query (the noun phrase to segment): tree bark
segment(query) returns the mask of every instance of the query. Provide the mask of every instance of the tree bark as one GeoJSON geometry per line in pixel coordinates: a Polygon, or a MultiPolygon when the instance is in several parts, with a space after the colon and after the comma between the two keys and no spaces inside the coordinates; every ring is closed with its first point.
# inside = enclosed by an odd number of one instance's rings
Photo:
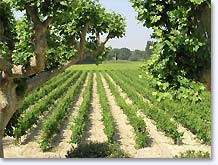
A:
{"type": "Polygon", "coordinates": [[[21,100],[17,94],[16,93],[16,89],[17,85],[15,84],[13,79],[9,77],[7,77],[1,82],[0,91],[0,147],[0,157],[4,157],[3,152],[3,147],[2,140],[4,133],[5,127],[6,127],[8,122],[12,116],[21,100]]]}
{"type": "Polygon", "coordinates": [[[109,33],[105,39],[105,40],[101,42],[99,40],[98,43],[98,48],[93,52],[93,56],[95,57],[99,54],[100,54],[104,51],[106,43],[110,40],[108,39],[111,39],[111,34],[109,33]]]}
{"type": "Polygon", "coordinates": [[[96,37],[97,43],[99,46],[100,42],[100,36],[99,32],[96,31],[96,37]]]}
{"type": "Polygon", "coordinates": [[[39,74],[35,76],[34,77],[27,80],[27,87],[26,92],[29,92],[33,90],[37,87],[44,83],[48,80],[57,75],[63,71],[70,66],[77,63],[78,61],[79,63],[80,58],[81,57],[77,55],[75,58],[74,56],[72,60],[67,62],[62,66],[59,68],[55,69],[51,71],[42,72],[39,74]]]}
{"type": "Polygon", "coordinates": [[[81,60],[85,59],[84,58],[84,51],[86,39],[87,32],[89,27],[90,22],[87,22],[84,27],[81,34],[80,41],[80,45],[78,55],[79,53],[80,59],[81,60]]]}
{"type": "MultiPolygon", "coordinates": [[[[199,33],[199,37],[200,35],[204,41],[206,37],[208,40],[208,41],[207,45],[204,46],[210,56],[211,54],[211,9],[207,4],[204,6],[202,6],[197,14],[198,14],[197,16],[200,21],[199,20],[197,32],[199,33]]],[[[200,75],[199,74],[200,79],[199,80],[205,84],[206,84],[208,90],[211,90],[211,63],[205,63],[204,68],[200,75]]]]}
{"type": "Polygon", "coordinates": [[[0,134],[0,158],[4,158],[4,154],[3,145],[2,138],[3,140],[3,136],[4,135],[0,134]]]}

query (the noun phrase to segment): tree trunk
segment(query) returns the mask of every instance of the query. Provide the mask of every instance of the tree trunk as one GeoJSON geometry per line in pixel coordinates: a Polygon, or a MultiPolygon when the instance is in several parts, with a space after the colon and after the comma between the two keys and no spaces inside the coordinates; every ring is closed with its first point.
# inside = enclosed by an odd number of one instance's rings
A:
{"type": "MultiPolygon", "coordinates": [[[[93,56],[96,57],[100,54],[102,54],[105,48],[106,43],[111,39],[111,34],[109,33],[103,42],[98,41],[98,48],[92,53],[94,53],[93,56]]],[[[97,39],[98,37],[100,35],[97,35],[97,39]]]]}
{"type": "MultiPolygon", "coordinates": [[[[45,53],[47,49],[48,45],[47,43],[48,25],[45,24],[48,22],[42,23],[36,22],[39,23],[34,25],[34,56],[29,63],[29,65],[21,70],[17,69],[15,65],[13,69],[15,73],[11,74],[6,72],[5,68],[1,68],[4,70],[1,72],[0,79],[0,131],[0,149],[1,157],[4,157],[2,139],[4,134],[5,128],[7,125],[10,119],[16,110],[16,109],[21,102],[23,98],[23,95],[22,97],[18,96],[19,91],[18,93],[17,89],[18,85],[14,81],[15,78],[19,78],[31,76],[44,70],[45,62],[45,53]]],[[[20,92],[25,92],[27,89],[23,89],[25,90],[20,92]]]]}
{"type": "Polygon", "coordinates": [[[0,134],[0,158],[4,158],[3,144],[2,140],[3,138],[3,134],[0,134]]]}
{"type": "Polygon", "coordinates": [[[10,119],[16,110],[16,108],[20,102],[21,101],[19,97],[18,97],[16,93],[16,89],[17,85],[14,82],[12,78],[9,78],[7,77],[1,81],[0,92],[0,157],[4,158],[3,149],[3,145],[2,141],[4,133],[5,128],[10,119]]]}
{"type": "MultiPolygon", "coordinates": [[[[201,36],[204,41],[206,37],[208,40],[208,41],[207,45],[204,46],[206,50],[209,54],[210,59],[211,57],[211,9],[208,5],[204,5],[200,10],[197,16],[199,20],[200,20],[198,24],[198,28],[197,30],[199,34],[199,36],[201,36]]],[[[205,84],[206,84],[208,90],[211,90],[211,63],[209,62],[204,64],[204,68],[202,72],[199,74],[200,78],[199,80],[205,84]]]]}
{"type": "Polygon", "coordinates": [[[80,45],[78,55],[79,53],[80,60],[83,60],[84,58],[84,50],[85,46],[86,38],[87,33],[90,22],[87,22],[84,27],[82,31],[80,41],[80,45]]]}

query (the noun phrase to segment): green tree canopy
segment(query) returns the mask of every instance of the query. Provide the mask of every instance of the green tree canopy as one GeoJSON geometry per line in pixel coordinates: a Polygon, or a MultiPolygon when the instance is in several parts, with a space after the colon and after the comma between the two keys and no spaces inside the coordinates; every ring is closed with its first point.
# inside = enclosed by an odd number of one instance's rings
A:
{"type": "MultiPolygon", "coordinates": [[[[144,65],[144,69],[151,73],[153,81],[155,78],[154,86],[162,91],[165,91],[171,89],[177,89],[184,85],[187,82],[194,80],[200,80],[203,72],[206,70],[210,69],[210,61],[211,57],[210,48],[210,0],[189,0],[185,1],[177,0],[167,0],[163,1],[153,0],[130,0],[134,8],[138,14],[137,19],[142,22],[145,26],[154,30],[152,37],[155,38],[155,43],[153,47],[153,54],[151,59],[144,65]]],[[[188,88],[193,88],[189,86],[188,88]]]]}

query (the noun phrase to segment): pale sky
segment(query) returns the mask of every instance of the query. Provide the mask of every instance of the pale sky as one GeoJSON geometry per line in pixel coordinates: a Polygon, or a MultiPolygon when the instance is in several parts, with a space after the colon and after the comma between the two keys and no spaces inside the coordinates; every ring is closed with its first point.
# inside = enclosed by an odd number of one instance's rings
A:
{"type": "Polygon", "coordinates": [[[132,50],[138,49],[140,50],[144,50],[146,46],[147,41],[152,39],[150,37],[152,30],[145,27],[143,27],[142,23],[139,23],[136,19],[137,14],[134,10],[131,5],[133,5],[127,0],[99,0],[102,5],[108,10],[106,11],[113,11],[119,13],[125,17],[126,17],[127,28],[126,29],[126,36],[120,39],[112,39],[108,42],[107,46],[112,46],[112,48],[121,48],[126,47],[132,50]]]}
{"type": "MultiPolygon", "coordinates": [[[[127,0],[99,0],[103,7],[105,7],[107,11],[113,11],[117,13],[119,13],[126,18],[126,25],[127,23],[126,32],[126,36],[122,38],[118,39],[116,38],[109,40],[109,41],[106,46],[112,46],[112,48],[121,48],[126,47],[132,50],[138,49],[140,50],[144,50],[146,46],[147,41],[152,39],[150,37],[152,30],[145,27],[143,27],[142,23],[139,23],[136,18],[137,14],[132,7],[130,2],[127,0]]],[[[21,12],[16,11],[15,13],[15,17],[18,18],[24,14],[21,12]]]]}

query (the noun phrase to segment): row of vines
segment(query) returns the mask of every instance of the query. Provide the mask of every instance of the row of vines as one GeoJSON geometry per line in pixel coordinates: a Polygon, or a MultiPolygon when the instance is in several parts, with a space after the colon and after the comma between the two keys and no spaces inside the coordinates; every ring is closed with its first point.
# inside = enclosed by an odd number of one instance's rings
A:
{"type": "Polygon", "coordinates": [[[97,81],[97,91],[99,98],[99,102],[101,109],[102,120],[104,127],[104,132],[107,137],[107,142],[111,144],[115,144],[116,125],[111,112],[111,108],[108,103],[110,101],[107,97],[103,80],[107,83],[110,90],[115,99],[116,103],[122,110],[126,116],[129,123],[133,128],[135,136],[135,148],[144,148],[149,146],[149,140],[150,136],[143,118],[138,115],[139,111],[154,121],[157,128],[167,136],[174,140],[175,145],[179,145],[183,144],[183,132],[178,131],[178,122],[186,128],[196,135],[196,136],[200,142],[208,145],[211,143],[210,126],[211,122],[209,117],[210,115],[210,107],[207,93],[203,93],[205,98],[205,102],[197,104],[190,104],[190,102],[183,101],[179,102],[175,101],[167,100],[160,102],[151,94],[155,92],[155,88],[151,88],[148,84],[149,79],[143,79],[139,78],[141,73],[140,71],[113,70],[109,71],[99,71],[95,73],[94,72],[67,70],[52,79],[26,97],[24,103],[19,107],[17,112],[14,115],[8,126],[7,135],[15,137],[17,143],[21,143],[21,137],[30,133],[32,128],[40,122],[42,122],[42,127],[40,131],[40,147],[44,152],[49,150],[53,146],[50,144],[54,141],[54,137],[58,135],[64,122],[69,119],[70,114],[70,110],[80,94],[82,98],[82,102],[70,128],[72,134],[69,142],[73,144],[79,144],[82,142],[84,135],[87,130],[87,123],[89,120],[89,113],[91,105],[92,95],[93,81],[97,81]],[[132,100],[131,104],[127,102],[125,98],[121,96],[118,87],[132,100]],[[85,90],[82,92],[82,87],[85,90]],[[87,84],[84,86],[86,80],[87,84]]]}

